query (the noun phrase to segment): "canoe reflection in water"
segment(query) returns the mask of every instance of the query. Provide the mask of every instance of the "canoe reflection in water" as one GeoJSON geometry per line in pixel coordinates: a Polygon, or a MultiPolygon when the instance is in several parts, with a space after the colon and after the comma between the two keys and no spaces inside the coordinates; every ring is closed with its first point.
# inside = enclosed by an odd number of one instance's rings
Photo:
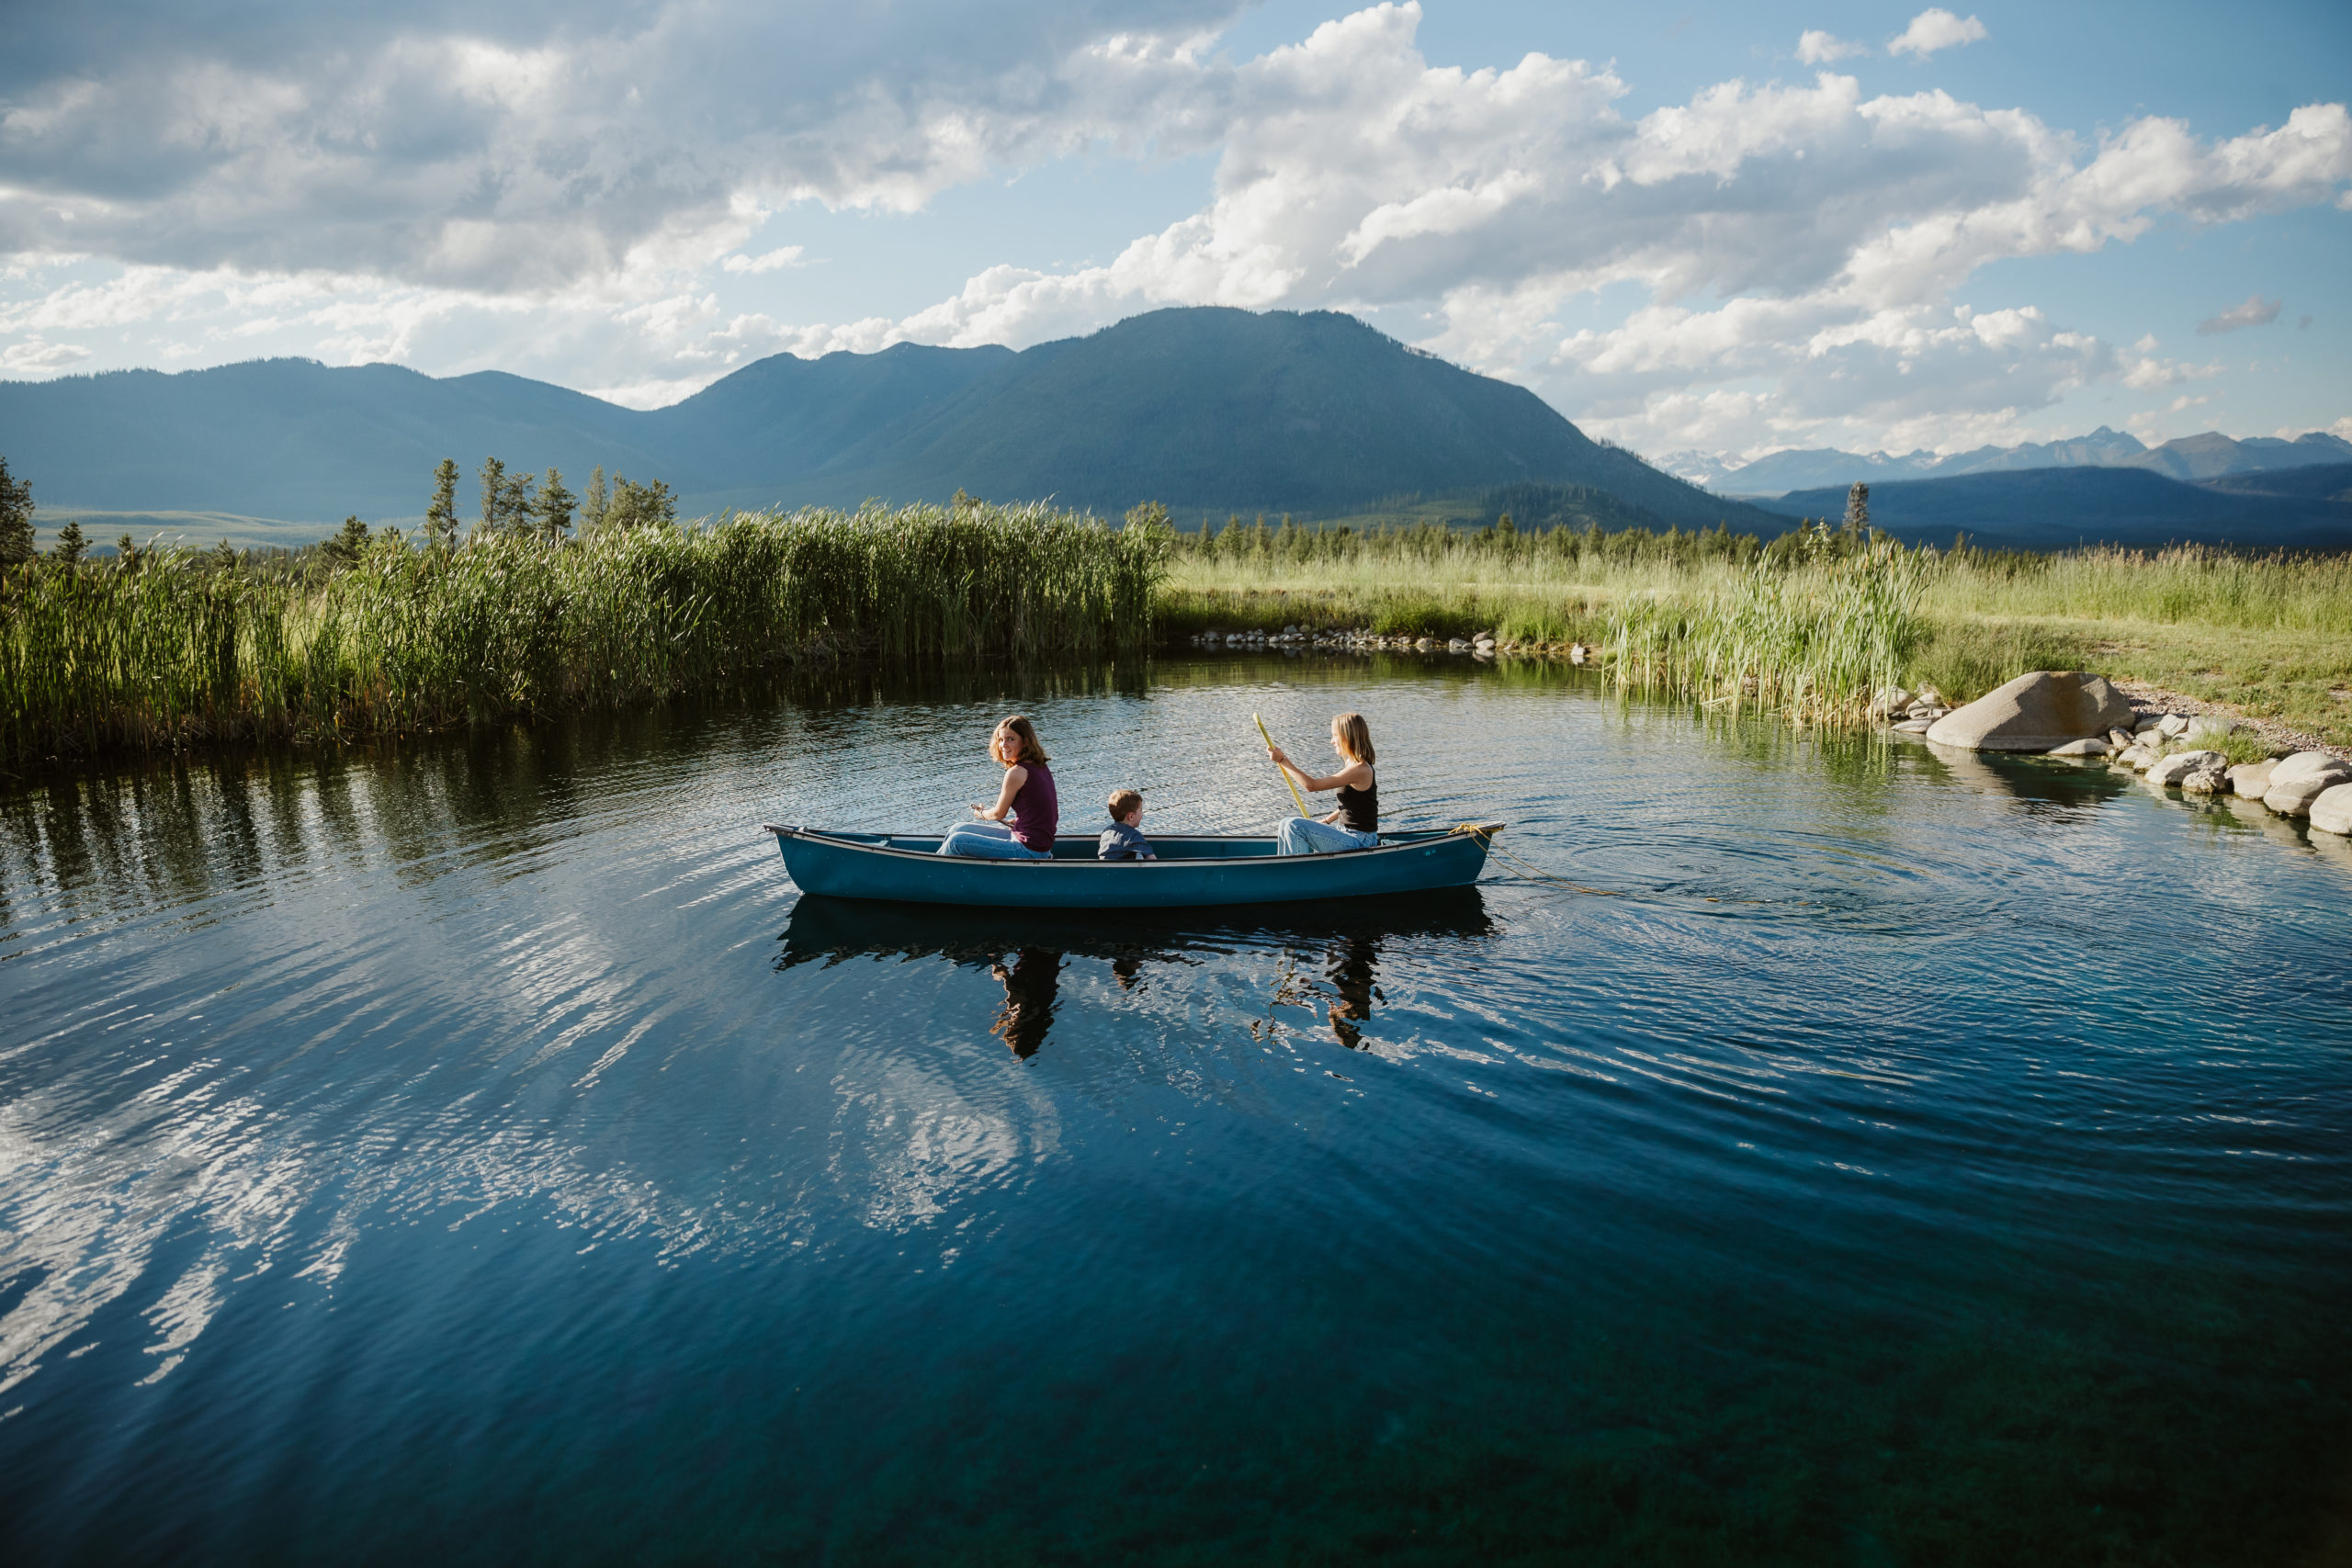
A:
{"type": "Polygon", "coordinates": [[[932,958],[987,970],[1004,986],[1004,999],[989,1030],[1023,1060],[1035,1055],[1049,1032],[1058,1005],[1061,976],[1073,960],[1102,962],[1123,992],[1141,992],[1170,971],[1250,950],[1288,954],[1272,1003],[1310,1007],[1322,1013],[1339,1044],[1358,1050],[1376,1007],[1387,1002],[1379,982],[1384,953],[1391,942],[1428,938],[1481,939],[1497,931],[1478,889],[1470,887],[1400,899],[1351,900],[1340,910],[1318,917],[1297,906],[1228,911],[1003,911],[923,905],[892,905],[805,895],[796,904],[780,939],[779,971],[812,962],[831,965],[856,958],[913,960],[932,958]]]}

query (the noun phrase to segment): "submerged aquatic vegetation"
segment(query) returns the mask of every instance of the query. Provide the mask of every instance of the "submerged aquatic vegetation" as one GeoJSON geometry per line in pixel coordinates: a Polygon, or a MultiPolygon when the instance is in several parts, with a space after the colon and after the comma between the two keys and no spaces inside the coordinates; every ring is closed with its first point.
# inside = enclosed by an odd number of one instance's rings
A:
{"type": "Polygon", "coordinates": [[[0,759],[220,739],[410,733],[508,716],[644,701],[798,657],[867,650],[912,659],[1104,655],[1140,650],[1152,637],[1152,596],[1170,552],[1166,529],[1148,518],[1121,528],[1048,506],[956,505],[730,515],[713,525],[614,529],[558,545],[514,531],[481,531],[458,547],[419,547],[388,533],[352,551],[348,568],[306,578],[245,571],[204,554],[159,547],[126,560],[13,567],[0,585],[0,759]]]}

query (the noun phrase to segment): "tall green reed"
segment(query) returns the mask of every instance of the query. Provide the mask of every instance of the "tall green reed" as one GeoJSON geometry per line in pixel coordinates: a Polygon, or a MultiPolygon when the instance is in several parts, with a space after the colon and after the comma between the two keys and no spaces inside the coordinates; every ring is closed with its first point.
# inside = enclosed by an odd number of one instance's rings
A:
{"type": "Polygon", "coordinates": [[[1855,552],[1799,567],[1781,570],[1761,559],[1746,569],[1732,587],[1689,598],[1643,598],[1627,604],[1614,616],[1605,646],[1614,678],[1625,684],[1663,686],[1737,706],[1750,702],[1805,720],[1851,720],[1863,716],[1876,689],[1896,682],[1924,626],[1917,609],[1928,576],[1928,555],[1883,540],[1855,552]]]}
{"type": "Polygon", "coordinates": [[[454,549],[419,549],[394,536],[373,540],[346,570],[306,580],[220,570],[213,555],[152,549],[131,569],[107,562],[14,568],[0,582],[0,759],[171,746],[209,739],[345,737],[432,730],[521,716],[650,700],[788,660],[867,653],[912,660],[1115,656],[1150,645],[1153,596],[1171,551],[1167,529],[1148,523],[1121,528],[1045,506],[959,505],[731,515],[713,525],[616,530],[555,547],[511,531],[478,535],[454,549]]]}

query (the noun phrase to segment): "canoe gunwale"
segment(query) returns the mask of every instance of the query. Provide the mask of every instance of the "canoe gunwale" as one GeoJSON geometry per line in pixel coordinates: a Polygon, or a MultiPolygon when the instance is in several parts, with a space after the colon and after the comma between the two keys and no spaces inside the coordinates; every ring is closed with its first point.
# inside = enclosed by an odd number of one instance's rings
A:
{"type": "MultiPolygon", "coordinates": [[[[1450,829],[1408,829],[1412,836],[1370,848],[1298,855],[1187,856],[1178,860],[1105,861],[1087,858],[996,860],[969,857],[978,863],[989,865],[1067,868],[1082,866],[1122,870],[1174,869],[1192,866],[1261,865],[1282,861],[1309,863],[1344,857],[1351,860],[1419,849],[1459,836],[1488,840],[1507,827],[1498,821],[1463,825],[1450,829]]],[[[765,823],[762,829],[781,840],[796,838],[867,853],[929,861],[938,859],[935,851],[905,849],[797,825],[765,823]]],[[[1163,834],[1158,840],[1206,840],[1260,843],[1272,836],[1210,834],[1163,834]]],[[[931,834],[878,834],[874,837],[933,838],[931,834]]]]}

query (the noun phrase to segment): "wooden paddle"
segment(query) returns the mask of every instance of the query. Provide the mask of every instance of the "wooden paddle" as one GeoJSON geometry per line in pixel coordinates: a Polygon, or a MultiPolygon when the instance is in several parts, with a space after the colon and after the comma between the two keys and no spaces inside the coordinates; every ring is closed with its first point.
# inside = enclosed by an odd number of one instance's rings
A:
{"type": "MultiPolygon", "coordinates": [[[[1299,816],[1304,818],[1310,816],[1295,783],[1291,777],[1288,771],[1278,766],[1278,770],[1292,795],[1299,816]]],[[[1261,731],[1261,737],[1270,751],[1273,749],[1273,744],[1261,716],[1253,711],[1253,718],[1261,731]]]]}

